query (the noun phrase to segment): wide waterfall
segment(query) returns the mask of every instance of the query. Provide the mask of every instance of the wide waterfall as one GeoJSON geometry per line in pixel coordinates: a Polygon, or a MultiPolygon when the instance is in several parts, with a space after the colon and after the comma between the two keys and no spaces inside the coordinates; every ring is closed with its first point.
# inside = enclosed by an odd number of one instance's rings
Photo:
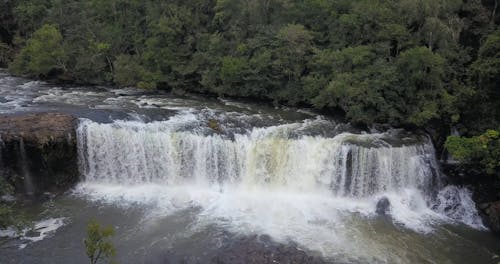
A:
{"type": "Polygon", "coordinates": [[[389,191],[397,191],[406,188],[413,188],[430,195],[439,185],[439,175],[436,168],[432,145],[427,141],[394,147],[383,141],[383,134],[372,134],[358,135],[347,133],[342,133],[331,138],[319,136],[303,136],[291,139],[289,134],[294,130],[294,125],[284,125],[250,130],[247,134],[238,134],[232,139],[217,134],[207,135],[201,132],[183,131],[179,128],[180,123],[171,121],[149,123],[133,122],[117,122],[109,124],[101,124],[89,121],[83,121],[78,131],[81,154],[82,170],[88,182],[135,184],[153,183],[171,185],[192,184],[223,187],[228,185],[246,188],[273,188],[300,191],[331,190],[332,195],[362,197],[389,191]]]}
{"type": "MultiPolygon", "coordinates": [[[[433,145],[426,136],[394,130],[378,133],[351,133],[331,121],[319,118],[292,123],[232,130],[233,126],[222,123],[220,131],[208,128],[207,119],[189,112],[171,117],[169,120],[152,122],[132,121],[116,121],[109,123],[100,123],[82,119],[77,131],[81,170],[85,180],[76,190],[91,199],[125,206],[141,204],[146,208],[153,207],[151,215],[169,215],[180,210],[193,209],[200,210],[197,215],[197,225],[219,225],[232,232],[245,234],[254,233],[268,234],[277,241],[293,240],[307,248],[321,252],[325,256],[355,255],[364,260],[374,256],[383,256],[384,248],[368,238],[370,232],[360,232],[352,221],[358,216],[370,218],[379,217],[381,201],[386,201],[382,211],[393,223],[418,232],[431,232],[438,223],[461,223],[478,228],[483,227],[467,190],[454,187],[445,187],[435,159],[433,145]]],[[[404,250],[396,253],[389,259],[405,261],[404,250]]]]}

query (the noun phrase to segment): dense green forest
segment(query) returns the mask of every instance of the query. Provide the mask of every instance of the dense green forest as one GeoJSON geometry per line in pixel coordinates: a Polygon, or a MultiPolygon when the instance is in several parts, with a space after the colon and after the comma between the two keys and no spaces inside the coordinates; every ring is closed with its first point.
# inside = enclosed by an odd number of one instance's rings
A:
{"type": "MultiPolygon", "coordinates": [[[[348,120],[361,124],[386,123],[397,126],[431,128],[447,136],[453,126],[465,136],[477,136],[489,129],[498,129],[500,122],[500,38],[498,0],[194,0],[14,0],[3,0],[0,7],[0,62],[15,74],[87,84],[114,84],[120,86],[134,86],[145,89],[167,89],[177,93],[192,92],[211,93],[223,96],[246,97],[290,105],[308,105],[321,110],[343,112],[348,120]]],[[[458,137],[450,146],[462,143],[458,137]]],[[[496,168],[500,167],[498,157],[494,158],[496,168]]],[[[498,146],[498,137],[492,140],[498,146]]]]}

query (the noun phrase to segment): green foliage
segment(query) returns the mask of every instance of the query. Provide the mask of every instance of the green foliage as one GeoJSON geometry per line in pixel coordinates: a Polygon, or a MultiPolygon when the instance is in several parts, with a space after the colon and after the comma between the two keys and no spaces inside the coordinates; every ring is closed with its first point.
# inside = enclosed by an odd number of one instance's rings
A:
{"type": "MultiPolygon", "coordinates": [[[[13,206],[15,204],[1,200],[0,201],[0,229],[4,229],[10,227],[15,227],[19,230],[28,225],[28,223],[23,215],[17,210],[15,210],[13,206]]],[[[0,197],[13,194],[14,190],[13,186],[3,177],[0,172],[0,197]]]]}
{"type": "Polygon", "coordinates": [[[387,118],[381,112],[381,107],[388,106],[382,96],[381,91],[385,88],[391,88],[386,84],[389,84],[393,78],[391,75],[393,69],[383,62],[377,60],[376,54],[372,48],[368,46],[358,46],[343,49],[335,52],[323,53],[316,58],[321,64],[314,67],[322,70],[323,61],[327,62],[331,68],[331,78],[324,87],[319,86],[318,95],[312,99],[312,103],[317,107],[336,107],[344,110],[349,118],[356,122],[369,123],[387,118]],[[371,81],[367,81],[369,77],[371,81]]]}
{"type": "Polygon", "coordinates": [[[114,68],[114,77],[113,79],[115,83],[122,87],[129,86],[135,86],[142,89],[155,89],[157,86],[157,80],[161,79],[160,74],[155,74],[147,71],[139,62],[140,58],[136,56],[124,55],[119,55],[116,59],[113,64],[114,68]]]}
{"type": "Polygon", "coordinates": [[[451,124],[462,124],[467,132],[477,132],[486,126],[499,124],[499,32],[495,32],[500,12],[491,17],[491,2],[476,0],[412,0],[390,1],[305,0],[299,1],[271,0],[177,0],[165,1],[111,0],[107,1],[87,0],[23,0],[9,6],[3,20],[11,33],[10,51],[21,47],[10,67],[16,73],[94,84],[113,83],[122,86],[135,86],[145,89],[170,89],[177,93],[192,92],[207,92],[225,95],[269,100],[290,105],[308,104],[322,110],[336,109],[344,112],[349,120],[367,124],[378,122],[425,127],[431,124],[442,124],[445,131],[451,124]],[[476,125],[478,115],[482,122],[476,125]],[[479,105],[474,110],[469,105],[479,105]]]}
{"type": "Polygon", "coordinates": [[[120,86],[134,86],[138,84],[141,80],[141,73],[143,69],[137,61],[137,59],[131,56],[123,55],[119,55],[114,62],[114,82],[120,86]]]}
{"type": "Polygon", "coordinates": [[[47,76],[52,71],[64,68],[65,54],[62,45],[62,36],[56,27],[46,24],[36,31],[33,35],[33,37],[28,40],[26,45],[15,58],[15,59],[11,65],[11,70],[19,74],[25,74],[35,76],[40,76],[38,75],[47,76]]]}
{"type": "Polygon", "coordinates": [[[11,225],[12,221],[11,219],[12,211],[13,209],[9,206],[2,204],[0,204],[0,228],[2,229],[6,228],[11,225]]]}
{"type": "Polygon", "coordinates": [[[10,62],[12,60],[13,52],[12,48],[8,45],[6,43],[0,42],[0,67],[5,66],[7,66],[10,62]]]}
{"type": "Polygon", "coordinates": [[[428,47],[417,47],[408,50],[401,53],[397,60],[396,65],[398,69],[398,81],[401,94],[407,106],[408,118],[409,122],[420,126],[425,125],[430,119],[439,118],[438,107],[440,99],[439,96],[442,93],[444,85],[444,69],[445,61],[440,55],[433,53],[428,47]]]}
{"type": "Polygon", "coordinates": [[[478,167],[489,174],[494,174],[500,171],[500,132],[496,130],[488,130],[480,136],[472,137],[465,137],[451,136],[447,138],[445,145],[446,148],[454,158],[461,162],[478,167]]]}
{"type": "Polygon", "coordinates": [[[17,24],[19,27],[19,31],[21,35],[29,35],[41,26],[43,19],[47,13],[50,9],[50,5],[51,1],[39,0],[32,0],[28,1],[24,0],[25,1],[17,1],[18,3],[14,9],[14,12],[17,20],[17,24]]]}
{"type": "Polygon", "coordinates": [[[243,81],[242,76],[245,70],[247,63],[244,58],[225,57],[222,59],[222,63],[220,71],[220,78],[223,83],[230,86],[238,83],[243,81]]]}
{"type": "Polygon", "coordinates": [[[109,240],[114,234],[114,229],[110,226],[106,227],[102,227],[95,220],[91,220],[88,224],[87,229],[87,237],[84,241],[86,252],[91,264],[95,264],[102,261],[106,261],[113,262],[113,258],[116,254],[116,251],[113,245],[109,240]]]}
{"type": "Polygon", "coordinates": [[[20,233],[24,228],[29,227],[30,227],[31,223],[26,219],[25,215],[19,212],[19,210],[15,208],[13,204],[1,203],[0,204],[0,229],[3,229],[11,227],[15,228],[16,232],[20,233]]]}

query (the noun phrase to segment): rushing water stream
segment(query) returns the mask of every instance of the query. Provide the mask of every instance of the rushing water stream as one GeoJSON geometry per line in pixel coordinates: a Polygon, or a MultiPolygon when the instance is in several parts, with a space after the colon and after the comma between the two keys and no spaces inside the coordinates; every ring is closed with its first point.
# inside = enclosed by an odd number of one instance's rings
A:
{"type": "Polygon", "coordinates": [[[274,243],[292,244],[327,261],[349,263],[489,263],[500,251],[500,241],[485,230],[467,189],[446,185],[445,176],[440,174],[433,147],[427,136],[394,129],[383,131],[360,131],[346,124],[302,110],[273,108],[229,101],[194,98],[178,98],[165,94],[151,94],[129,89],[114,90],[103,87],[59,87],[0,74],[0,113],[51,111],[68,112],[80,117],[77,133],[81,182],[68,194],[35,206],[31,209],[35,219],[49,221],[42,238],[35,242],[28,239],[3,244],[0,263],[86,263],[81,241],[85,234],[85,224],[93,216],[102,222],[114,225],[117,230],[118,261],[125,263],[158,263],[183,261],[187,263],[207,263],[216,252],[239,237],[266,234],[274,243]]]}

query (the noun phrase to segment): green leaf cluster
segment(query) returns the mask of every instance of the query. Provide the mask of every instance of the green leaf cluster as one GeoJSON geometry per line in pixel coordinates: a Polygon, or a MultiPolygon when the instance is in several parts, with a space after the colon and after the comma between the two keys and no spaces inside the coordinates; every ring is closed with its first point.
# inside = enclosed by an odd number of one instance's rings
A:
{"type": "Polygon", "coordinates": [[[65,54],[62,45],[62,36],[57,28],[51,25],[47,24],[34,32],[33,37],[28,40],[26,45],[20,52],[10,66],[11,70],[16,73],[20,74],[48,76],[53,71],[64,69],[65,54]]]}
{"type": "Polygon", "coordinates": [[[101,225],[94,220],[92,220],[88,223],[87,230],[87,237],[84,241],[86,252],[91,264],[96,264],[102,261],[106,261],[113,262],[113,258],[116,254],[116,251],[113,245],[109,240],[114,234],[114,230],[111,226],[105,227],[101,227],[101,225]]]}
{"type": "Polygon", "coordinates": [[[454,158],[463,163],[478,167],[485,172],[489,174],[500,173],[500,131],[490,129],[481,135],[473,137],[467,137],[451,136],[447,138],[445,145],[446,148],[454,158]]]}

